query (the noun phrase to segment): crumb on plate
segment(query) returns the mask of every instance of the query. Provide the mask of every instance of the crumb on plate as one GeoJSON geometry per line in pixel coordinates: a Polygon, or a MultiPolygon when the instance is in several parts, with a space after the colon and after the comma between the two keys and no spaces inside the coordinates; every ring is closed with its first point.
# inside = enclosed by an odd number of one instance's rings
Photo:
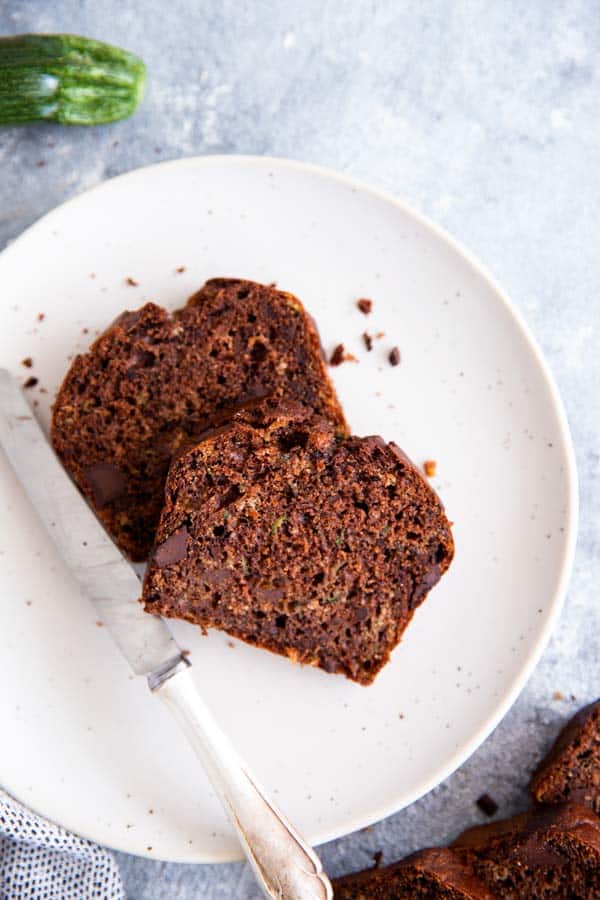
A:
{"type": "Polygon", "coordinates": [[[489,817],[494,816],[499,807],[497,802],[487,793],[484,793],[477,799],[476,804],[483,813],[489,817]]]}
{"type": "Polygon", "coordinates": [[[338,344],[335,348],[331,356],[330,361],[330,366],[337,366],[341,364],[344,360],[345,356],[345,349],[343,344],[338,344]]]}
{"type": "Polygon", "coordinates": [[[423,466],[426,476],[431,478],[435,477],[437,469],[437,461],[430,459],[424,462],[423,466]]]}

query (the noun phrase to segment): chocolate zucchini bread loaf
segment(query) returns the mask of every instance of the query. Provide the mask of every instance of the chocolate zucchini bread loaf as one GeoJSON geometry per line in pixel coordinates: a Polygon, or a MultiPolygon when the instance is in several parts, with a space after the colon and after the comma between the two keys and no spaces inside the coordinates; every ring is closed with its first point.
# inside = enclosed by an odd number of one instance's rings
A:
{"type": "Polygon", "coordinates": [[[454,552],[451,530],[438,497],[399,448],[378,438],[341,437],[339,426],[297,403],[268,400],[251,409],[238,411],[229,422],[210,430],[172,462],[167,481],[164,506],[143,588],[146,611],[192,621],[204,628],[217,627],[248,642],[368,684],[385,663],[416,609],[450,564],[454,552]]]}
{"type": "Polygon", "coordinates": [[[433,848],[418,852],[397,863],[378,869],[374,868],[342,877],[333,882],[334,900],[399,900],[403,898],[419,900],[493,900],[494,896],[474,874],[470,868],[462,863],[452,851],[446,848],[433,848]]]}
{"type": "Polygon", "coordinates": [[[560,733],[549,753],[542,761],[533,776],[530,785],[530,790],[534,800],[541,803],[555,803],[568,800],[574,800],[588,805],[600,816],[600,699],[579,711],[567,724],[560,733]]]}
{"type": "Polygon", "coordinates": [[[327,374],[316,327],[296,297],[271,287],[240,280],[214,279],[190,299],[187,306],[171,314],[152,303],[121,315],[94,343],[88,353],[76,357],[58,393],[54,407],[51,437],[55,450],[119,546],[134,560],[145,560],[151,548],[163,500],[164,484],[171,456],[194,433],[203,429],[206,420],[222,409],[267,395],[291,397],[304,403],[329,420],[342,435],[348,433],[343,413],[327,374]]]}
{"type": "Polygon", "coordinates": [[[540,900],[546,898],[577,900],[589,900],[600,897],[600,819],[587,807],[574,802],[548,807],[542,807],[505,821],[472,828],[464,832],[451,846],[465,866],[469,866],[497,897],[507,900],[540,900]]]}

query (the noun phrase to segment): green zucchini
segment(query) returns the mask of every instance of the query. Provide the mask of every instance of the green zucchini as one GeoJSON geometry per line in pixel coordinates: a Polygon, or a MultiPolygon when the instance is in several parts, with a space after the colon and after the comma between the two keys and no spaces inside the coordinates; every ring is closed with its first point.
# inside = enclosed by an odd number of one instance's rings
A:
{"type": "Polygon", "coordinates": [[[145,66],[142,60],[130,52],[89,38],[65,34],[26,34],[0,38],[0,125],[11,125],[37,121],[52,121],[69,125],[93,125],[111,122],[131,115],[142,98],[145,82],[145,66]]]}

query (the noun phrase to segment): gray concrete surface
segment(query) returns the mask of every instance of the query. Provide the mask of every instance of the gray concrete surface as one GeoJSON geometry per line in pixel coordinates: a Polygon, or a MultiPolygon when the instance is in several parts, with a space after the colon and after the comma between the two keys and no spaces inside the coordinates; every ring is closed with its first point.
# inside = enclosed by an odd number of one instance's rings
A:
{"type": "MultiPolygon", "coordinates": [[[[600,693],[600,610],[596,585],[600,575],[600,403],[600,251],[600,4],[594,0],[509,2],[393,0],[289,0],[283,4],[264,0],[169,0],[5,0],[0,6],[0,32],[74,31],[118,43],[143,55],[149,70],[148,98],[132,121],[91,130],[32,127],[0,131],[0,248],[55,204],[102,179],[156,160],[205,153],[247,153],[286,156],[323,164],[358,177],[401,197],[446,227],[485,262],[525,314],[553,368],[566,403],[576,447],[581,486],[581,526],[575,570],[566,607],[556,634],[523,694],[497,730],[463,768],[421,801],[370,829],[324,846],[321,855],[333,875],[369,864],[376,849],[389,861],[420,846],[446,841],[465,824],[483,819],[473,802],[484,789],[496,796],[505,815],[523,805],[528,772],[570,711],[600,693]]],[[[129,897],[139,900],[179,900],[259,897],[248,869],[240,864],[207,867],[164,864],[118,855],[129,897]]]]}

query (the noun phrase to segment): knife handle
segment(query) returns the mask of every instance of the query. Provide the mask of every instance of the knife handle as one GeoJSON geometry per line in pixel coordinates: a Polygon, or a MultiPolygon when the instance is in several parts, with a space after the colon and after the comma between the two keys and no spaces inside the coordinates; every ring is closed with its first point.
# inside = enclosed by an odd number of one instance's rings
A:
{"type": "Polygon", "coordinates": [[[250,773],[197,691],[188,666],[184,670],[180,669],[157,685],[153,691],[171,711],[202,763],[212,784],[237,832],[247,857],[266,896],[283,900],[330,900],[333,896],[331,885],[316,854],[267,798],[250,773]]]}

